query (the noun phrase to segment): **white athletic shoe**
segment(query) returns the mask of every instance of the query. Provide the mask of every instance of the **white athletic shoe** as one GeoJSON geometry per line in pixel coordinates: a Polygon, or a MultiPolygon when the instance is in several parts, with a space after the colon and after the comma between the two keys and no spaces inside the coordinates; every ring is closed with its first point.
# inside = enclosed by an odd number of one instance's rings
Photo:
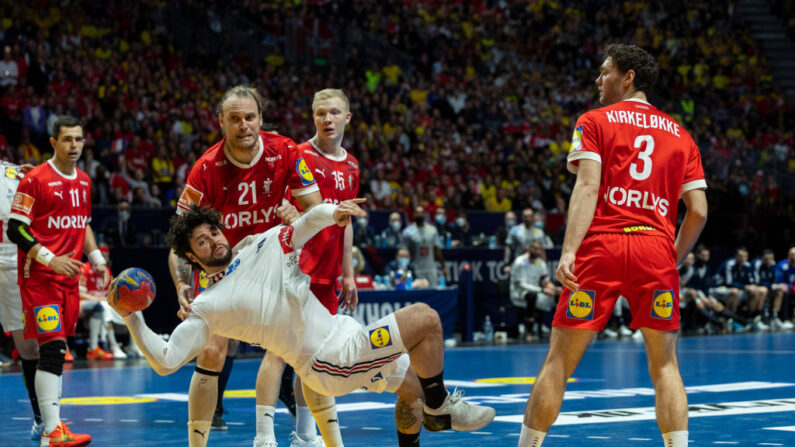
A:
{"type": "Polygon", "coordinates": [[[634,334],[633,333],[627,326],[623,325],[622,324],[619,328],[619,334],[623,337],[628,337],[634,334]]]}
{"type": "Polygon", "coordinates": [[[35,441],[39,441],[41,439],[43,428],[43,422],[37,424],[34,420],[34,423],[31,428],[30,432],[31,438],[31,440],[35,441]]]}
{"type": "Polygon", "coordinates": [[[479,405],[471,405],[463,400],[464,391],[456,389],[452,394],[448,394],[443,404],[438,409],[430,409],[427,405],[423,405],[424,412],[423,425],[426,430],[436,432],[450,429],[458,431],[475,431],[487,425],[494,419],[496,412],[493,408],[479,405]]]}
{"type": "Polygon", "coordinates": [[[114,359],[125,359],[127,358],[127,354],[122,350],[120,346],[116,345],[112,348],[112,354],[114,359]]]}
{"type": "Polygon", "coordinates": [[[258,435],[254,438],[253,447],[278,447],[278,445],[275,439],[265,440],[267,439],[263,436],[258,435]]]}
{"type": "Polygon", "coordinates": [[[795,326],[792,322],[788,320],[785,320],[781,322],[780,325],[781,330],[792,330],[795,326]]]}
{"type": "Polygon", "coordinates": [[[294,430],[290,436],[291,443],[290,446],[293,447],[325,447],[324,443],[321,436],[315,436],[315,438],[311,440],[303,440],[294,430]]]}
{"type": "Polygon", "coordinates": [[[642,332],[640,329],[638,329],[632,334],[631,338],[634,340],[639,341],[643,341],[644,339],[642,332]]]}
{"type": "Polygon", "coordinates": [[[614,339],[618,337],[618,333],[610,329],[606,328],[605,328],[603,332],[604,336],[611,339],[614,339]]]}

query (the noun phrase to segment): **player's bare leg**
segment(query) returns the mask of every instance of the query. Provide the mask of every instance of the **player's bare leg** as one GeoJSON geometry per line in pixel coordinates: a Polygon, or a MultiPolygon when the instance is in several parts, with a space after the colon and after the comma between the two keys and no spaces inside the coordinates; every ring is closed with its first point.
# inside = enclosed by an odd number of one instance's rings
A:
{"type": "Polygon", "coordinates": [[[655,388],[655,406],[658,425],[667,445],[669,441],[666,437],[674,437],[674,446],[687,445],[688,416],[687,395],[680,375],[676,350],[677,331],[659,331],[647,328],[640,328],[644,336],[648,360],[649,373],[655,388]]]}
{"type": "Polygon", "coordinates": [[[205,447],[210,433],[210,428],[217,401],[218,387],[218,378],[223,367],[226,355],[228,342],[224,337],[213,335],[210,339],[197,358],[196,367],[192,377],[189,391],[188,410],[189,414],[188,433],[190,447],[205,447]]]}
{"type": "Polygon", "coordinates": [[[590,330],[553,327],[551,333],[549,351],[534,384],[527,404],[519,443],[519,447],[532,446],[540,446],[545,435],[558,416],[562,402],[567,380],[573,373],[589,345],[597,333],[590,330]]]}
{"type": "Polygon", "coordinates": [[[256,382],[256,435],[254,441],[254,447],[268,447],[272,445],[276,446],[274,427],[275,408],[278,398],[282,374],[285,367],[285,362],[279,357],[267,351],[262,361],[258,370],[256,382]]]}
{"type": "Polygon", "coordinates": [[[418,445],[419,433],[423,419],[422,390],[418,377],[410,366],[403,382],[396,392],[398,398],[395,404],[395,420],[397,429],[398,443],[399,447],[413,446],[418,445]]]}
{"type": "Polygon", "coordinates": [[[398,310],[394,314],[402,340],[408,352],[411,365],[416,373],[424,401],[424,410],[423,425],[430,431],[439,431],[449,429],[460,431],[470,431],[479,429],[491,422],[495,414],[494,409],[480,406],[471,406],[461,399],[463,393],[457,392],[450,396],[445,388],[443,379],[444,353],[442,327],[438,314],[426,304],[418,303],[398,310]]]}
{"type": "Polygon", "coordinates": [[[329,401],[324,401],[324,407],[328,407],[323,410],[323,414],[319,415],[314,413],[311,407],[309,407],[304,395],[304,389],[300,376],[296,375],[294,384],[296,411],[296,428],[293,437],[292,446],[302,445],[302,440],[307,443],[312,442],[317,438],[316,422],[321,431],[321,435],[327,447],[338,440],[341,446],[341,436],[336,409],[335,399],[331,396],[329,401]]]}

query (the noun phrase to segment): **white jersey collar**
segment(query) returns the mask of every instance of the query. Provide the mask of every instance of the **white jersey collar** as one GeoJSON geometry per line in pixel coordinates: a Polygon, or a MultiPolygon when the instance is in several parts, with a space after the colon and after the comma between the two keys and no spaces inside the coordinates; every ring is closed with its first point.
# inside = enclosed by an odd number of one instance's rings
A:
{"type": "Polygon", "coordinates": [[[642,100],[638,98],[629,98],[622,101],[630,101],[637,102],[649,105],[651,105],[649,102],[642,100]]]}
{"type": "Polygon", "coordinates": [[[230,154],[225,143],[226,141],[224,139],[223,150],[225,155],[228,161],[238,168],[248,169],[254,166],[258,161],[261,157],[264,151],[264,143],[262,138],[262,134],[259,134],[259,141],[258,152],[249,164],[245,164],[238,161],[230,154]]]}
{"type": "Polygon", "coordinates": [[[48,162],[54,171],[61,176],[69,180],[73,180],[77,178],[77,170],[76,166],[74,169],[74,173],[72,175],[68,175],[64,173],[59,170],[58,169],[53,162],[53,159],[49,159],[48,162]]]}
{"type": "Polygon", "coordinates": [[[317,146],[311,138],[309,142],[312,147],[321,155],[331,160],[339,162],[345,161],[347,157],[347,153],[345,149],[341,147],[342,153],[340,156],[334,156],[326,153],[317,146]]]}

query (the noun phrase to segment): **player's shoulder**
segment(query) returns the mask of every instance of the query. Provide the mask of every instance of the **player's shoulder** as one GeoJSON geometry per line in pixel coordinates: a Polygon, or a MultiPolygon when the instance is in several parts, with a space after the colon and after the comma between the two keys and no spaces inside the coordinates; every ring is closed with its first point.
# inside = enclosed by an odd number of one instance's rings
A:
{"type": "Polygon", "coordinates": [[[199,156],[194,166],[198,166],[204,163],[209,162],[226,161],[226,156],[223,149],[224,147],[224,138],[222,140],[216,143],[199,156]]]}
{"type": "Polygon", "coordinates": [[[298,146],[292,139],[286,136],[261,130],[260,135],[263,146],[266,151],[273,150],[295,150],[298,146]]]}
{"type": "Polygon", "coordinates": [[[359,163],[357,158],[347,150],[346,151],[346,158],[344,162],[350,167],[359,170],[359,163]]]}

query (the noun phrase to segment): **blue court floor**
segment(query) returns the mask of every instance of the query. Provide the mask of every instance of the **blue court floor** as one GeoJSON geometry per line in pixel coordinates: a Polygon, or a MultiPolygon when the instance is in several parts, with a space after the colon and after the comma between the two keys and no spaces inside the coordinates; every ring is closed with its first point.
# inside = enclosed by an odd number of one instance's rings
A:
{"type": "MultiPolygon", "coordinates": [[[[795,446],[795,333],[780,333],[684,338],[679,341],[680,365],[689,396],[691,446],[795,446]]],[[[189,364],[171,376],[159,377],[143,360],[99,362],[103,368],[73,369],[65,372],[62,416],[73,423],[73,430],[92,434],[95,446],[163,446],[186,445],[187,389],[193,367],[189,364]]],[[[544,446],[662,446],[662,442],[654,418],[654,399],[641,341],[602,341],[593,343],[568,387],[560,417],[550,431],[544,446]]],[[[463,388],[469,401],[495,406],[498,418],[478,433],[422,433],[422,446],[516,446],[530,384],[546,353],[547,345],[521,345],[517,346],[460,348],[447,351],[445,377],[449,386],[463,388]]],[[[337,399],[345,446],[397,446],[392,409],[395,396],[359,392],[337,399]]],[[[259,360],[236,360],[225,399],[229,432],[211,432],[210,446],[250,446],[254,433],[254,382],[259,360]]],[[[0,422],[0,447],[36,445],[27,438],[32,419],[20,373],[0,373],[0,422]]],[[[293,420],[282,407],[276,415],[276,435],[281,446],[289,446],[288,436],[293,429],[293,420]]]]}

